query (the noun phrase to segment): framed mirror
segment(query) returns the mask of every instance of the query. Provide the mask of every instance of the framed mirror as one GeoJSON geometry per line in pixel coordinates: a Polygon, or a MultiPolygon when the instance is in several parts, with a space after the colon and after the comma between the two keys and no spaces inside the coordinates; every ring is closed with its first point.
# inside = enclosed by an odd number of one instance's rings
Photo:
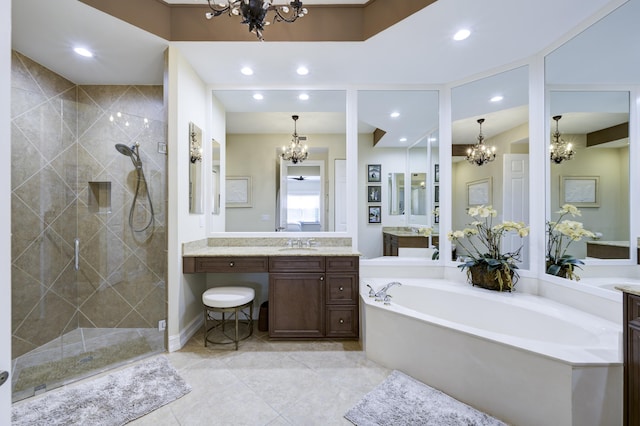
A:
{"type": "Polygon", "coordinates": [[[221,168],[220,153],[220,143],[212,139],[212,160],[211,183],[211,213],[214,215],[220,215],[220,206],[221,202],[220,197],[221,168]]]}
{"type": "MultiPolygon", "coordinates": [[[[346,92],[338,90],[213,90],[213,96],[224,108],[226,116],[225,165],[225,178],[239,176],[250,177],[252,200],[251,205],[226,211],[225,232],[290,232],[298,227],[289,226],[292,219],[285,216],[288,187],[295,187],[295,182],[289,178],[289,172],[281,168],[283,146],[287,147],[291,144],[295,133],[308,150],[308,157],[296,163],[291,160],[284,161],[293,166],[322,163],[323,172],[320,199],[318,219],[320,223],[314,226],[307,226],[308,232],[336,232],[337,213],[342,213],[347,209],[344,191],[336,191],[337,161],[346,159],[346,92]],[[294,114],[298,119],[292,121],[294,114]]],[[[296,177],[305,176],[305,172],[299,172],[296,177]]],[[[297,173],[291,172],[292,179],[297,173]]]]}
{"type": "Polygon", "coordinates": [[[204,210],[203,183],[202,166],[203,151],[202,138],[202,130],[191,121],[189,124],[189,206],[189,212],[193,214],[202,214],[204,210]]]}
{"type": "MultiPolygon", "coordinates": [[[[475,190],[471,195],[472,201],[490,203],[498,213],[497,221],[511,221],[529,223],[529,100],[528,67],[524,66],[452,88],[452,230],[465,229],[473,219],[468,216],[470,190],[475,190]],[[479,156],[473,157],[472,150],[483,144],[488,152],[495,152],[483,159],[479,156]],[[482,182],[491,182],[491,185],[478,185],[482,182]],[[476,189],[485,191],[480,195],[476,189]]],[[[501,248],[502,252],[513,252],[523,244],[518,267],[527,269],[529,264],[529,245],[516,235],[510,236],[505,235],[501,248]]],[[[454,247],[455,256],[463,259],[466,253],[458,247],[454,247]]]]}

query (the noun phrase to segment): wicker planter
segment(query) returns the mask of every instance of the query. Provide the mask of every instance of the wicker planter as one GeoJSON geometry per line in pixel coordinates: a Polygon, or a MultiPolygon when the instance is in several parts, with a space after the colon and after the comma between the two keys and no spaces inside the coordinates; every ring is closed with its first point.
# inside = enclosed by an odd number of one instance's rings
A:
{"type": "MultiPolygon", "coordinates": [[[[569,274],[569,267],[567,266],[561,266],[559,271],[554,275],[563,278],[568,278],[569,274]]],[[[546,261],[546,267],[545,271],[549,269],[549,267],[554,263],[550,261],[546,261]]]]}
{"type": "Polygon", "coordinates": [[[506,272],[499,270],[489,271],[485,265],[477,265],[469,267],[469,274],[470,280],[473,286],[478,286],[486,289],[498,291],[511,291],[515,285],[514,278],[514,272],[510,269],[508,277],[506,272]],[[496,274],[501,274],[503,286],[501,290],[499,281],[496,274]],[[509,288],[509,282],[511,282],[511,288],[509,288]]]}

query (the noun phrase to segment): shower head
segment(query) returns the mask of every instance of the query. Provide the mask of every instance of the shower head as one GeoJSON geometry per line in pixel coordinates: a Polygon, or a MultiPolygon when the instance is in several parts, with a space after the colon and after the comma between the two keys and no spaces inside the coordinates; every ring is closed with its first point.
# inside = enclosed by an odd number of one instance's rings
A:
{"type": "Polygon", "coordinates": [[[136,143],[130,147],[123,144],[116,144],[115,147],[118,152],[122,154],[131,158],[133,164],[136,169],[142,169],[142,163],[138,151],[138,144],[136,143]]]}
{"type": "Polygon", "coordinates": [[[133,149],[135,145],[133,147],[129,147],[123,144],[116,144],[115,147],[118,152],[122,154],[130,157],[134,155],[134,153],[133,149]]]}

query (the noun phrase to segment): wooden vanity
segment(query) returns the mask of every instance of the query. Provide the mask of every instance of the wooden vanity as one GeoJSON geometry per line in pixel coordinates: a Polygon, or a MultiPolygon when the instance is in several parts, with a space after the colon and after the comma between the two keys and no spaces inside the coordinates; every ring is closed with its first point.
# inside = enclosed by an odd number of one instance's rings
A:
{"type": "Polygon", "coordinates": [[[623,292],[623,328],[624,342],[623,346],[624,370],[624,425],[640,425],[640,287],[626,286],[615,287],[623,292]]]}
{"type": "MultiPolygon", "coordinates": [[[[404,228],[383,228],[383,256],[398,256],[398,248],[429,248],[429,238],[404,228]]],[[[431,245],[438,246],[439,242],[439,236],[433,235],[431,238],[431,245]]]]}
{"type": "Polygon", "coordinates": [[[277,247],[211,247],[205,250],[186,251],[183,255],[183,273],[234,273],[265,272],[269,274],[269,336],[273,338],[334,338],[357,339],[359,335],[359,255],[349,248],[337,247],[320,247],[316,249],[287,250],[277,247]],[[224,255],[232,251],[248,253],[251,255],[224,255]]]}

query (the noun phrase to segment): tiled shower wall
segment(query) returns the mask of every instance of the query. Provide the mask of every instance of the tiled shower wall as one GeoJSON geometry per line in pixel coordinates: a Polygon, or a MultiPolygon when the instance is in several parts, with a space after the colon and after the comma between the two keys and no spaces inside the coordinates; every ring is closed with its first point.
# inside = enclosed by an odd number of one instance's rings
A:
{"type": "MultiPolygon", "coordinates": [[[[166,313],[165,271],[166,263],[166,155],[158,152],[158,143],[167,144],[162,86],[78,86],[14,51],[12,59],[12,357],[17,357],[79,327],[86,328],[155,328],[166,313]],[[153,224],[144,232],[133,232],[129,224],[129,212],[134,196],[138,177],[130,158],[118,153],[114,147],[118,142],[130,146],[138,144],[155,216],[153,224]],[[80,239],[80,270],[74,271],[74,238],[80,239]]],[[[135,229],[143,228],[148,222],[150,211],[145,185],[141,184],[133,219],[135,229]]]]}

